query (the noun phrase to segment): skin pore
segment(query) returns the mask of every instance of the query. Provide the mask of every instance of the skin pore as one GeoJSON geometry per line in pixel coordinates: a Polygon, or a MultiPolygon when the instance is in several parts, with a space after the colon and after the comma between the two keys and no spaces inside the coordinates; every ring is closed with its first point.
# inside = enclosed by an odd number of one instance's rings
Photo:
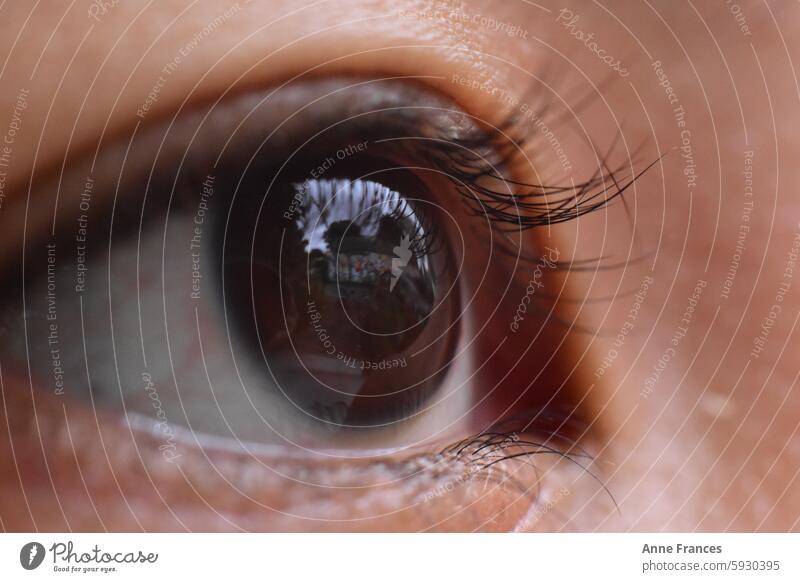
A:
{"type": "MultiPolygon", "coordinates": [[[[507,530],[782,531],[798,529],[800,450],[796,350],[800,295],[790,255],[800,228],[798,104],[800,96],[794,64],[800,48],[799,7],[791,2],[749,7],[746,31],[725,3],[615,2],[613,8],[593,3],[374,1],[252,1],[235,4],[213,1],[97,4],[15,3],[1,7],[0,133],[18,111],[21,124],[13,139],[0,212],[0,260],[10,262],[25,238],[51,224],[54,193],[38,183],[92,154],[100,143],[126,142],[135,127],[170,119],[178,112],[278,85],[296,77],[409,78],[489,126],[500,126],[515,112],[534,136],[515,178],[526,183],[587,180],[603,162],[634,175],[656,161],[613,206],[564,224],[524,234],[534,244],[559,249],[562,260],[607,257],[613,268],[570,271],[555,278],[564,298],[556,307],[560,319],[571,323],[557,352],[560,373],[570,376],[566,398],[586,422],[575,438],[590,452],[593,478],[563,459],[533,458],[541,477],[538,493],[493,484],[497,475],[475,474],[461,457],[440,469],[432,452],[377,453],[347,458],[270,450],[257,456],[230,448],[178,442],[179,464],[166,461],[155,436],[133,432],[110,412],[67,404],[47,390],[35,391],[27,369],[0,355],[3,395],[0,422],[0,525],[4,530],[319,530],[330,531],[507,530]],[[567,157],[561,157],[532,112],[546,104],[568,120],[560,124],[545,116],[567,157]],[[180,64],[164,72],[177,54],[180,64]]],[[[526,337],[510,334],[504,357],[482,371],[481,381],[523,382],[541,362],[513,365],[524,352],[526,337]]],[[[524,465],[515,478],[534,482],[536,471],[524,465]]],[[[504,313],[512,315],[519,297],[504,298],[504,313]]],[[[438,452],[469,433],[438,446],[438,452]]]]}

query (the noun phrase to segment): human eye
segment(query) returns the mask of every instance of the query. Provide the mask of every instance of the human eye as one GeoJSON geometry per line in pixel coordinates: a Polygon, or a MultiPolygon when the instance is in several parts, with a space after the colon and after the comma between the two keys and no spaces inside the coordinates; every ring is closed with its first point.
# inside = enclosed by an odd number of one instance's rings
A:
{"type": "MultiPolygon", "coordinates": [[[[124,129],[30,179],[29,193],[4,216],[7,224],[25,224],[24,235],[4,249],[4,284],[0,336],[12,441],[29,426],[54,446],[34,469],[54,476],[54,493],[82,482],[83,513],[35,519],[139,524],[143,529],[417,529],[514,529],[541,501],[542,490],[563,498],[566,486],[576,507],[597,506],[613,512],[613,503],[586,450],[595,435],[585,417],[572,355],[578,350],[562,305],[563,274],[588,264],[571,262],[571,250],[550,239],[551,228],[573,224],[619,200],[643,168],[629,160],[612,168],[606,160],[580,168],[567,181],[547,182],[541,169],[556,150],[537,153],[527,141],[531,118],[543,110],[546,98],[494,120],[477,115],[414,75],[340,74],[300,76],[185,105],[159,117],[146,110],[124,129]]],[[[530,97],[546,85],[524,89],[530,97]]],[[[539,518],[524,526],[547,527],[539,518]]]]}

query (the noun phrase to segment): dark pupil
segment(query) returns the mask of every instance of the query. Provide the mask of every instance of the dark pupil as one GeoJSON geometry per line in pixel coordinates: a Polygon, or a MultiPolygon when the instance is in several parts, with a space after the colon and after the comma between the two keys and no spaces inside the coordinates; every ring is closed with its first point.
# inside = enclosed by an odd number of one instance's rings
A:
{"type": "Polygon", "coordinates": [[[255,333],[261,347],[261,355],[279,391],[303,412],[334,426],[371,426],[403,418],[419,411],[441,378],[451,344],[445,331],[451,317],[447,305],[436,305],[440,291],[431,254],[431,237],[410,202],[389,187],[372,180],[322,179],[282,183],[279,196],[267,201],[250,235],[243,232],[234,237],[236,254],[229,253],[228,287],[235,286],[234,292],[244,324],[255,333]],[[276,212],[274,202],[280,198],[283,212],[276,212]],[[248,300],[242,301],[242,289],[247,289],[248,300]]]}

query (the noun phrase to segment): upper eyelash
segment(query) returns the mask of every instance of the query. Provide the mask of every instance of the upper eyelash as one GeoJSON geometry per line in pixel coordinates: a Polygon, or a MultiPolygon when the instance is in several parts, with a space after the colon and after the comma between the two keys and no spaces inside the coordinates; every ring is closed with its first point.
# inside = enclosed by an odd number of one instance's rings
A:
{"type": "Polygon", "coordinates": [[[486,430],[468,437],[450,445],[438,453],[442,458],[457,461],[470,468],[471,472],[476,475],[486,472],[496,466],[512,461],[532,464],[531,458],[541,455],[552,455],[567,461],[585,473],[598,484],[609,498],[619,514],[620,509],[614,496],[601,476],[591,470],[588,466],[596,460],[574,440],[564,433],[565,425],[573,425],[577,422],[574,416],[563,411],[558,412],[538,410],[508,418],[486,430]]]}
{"type": "Polygon", "coordinates": [[[522,150],[524,142],[515,145],[511,143],[497,145],[501,138],[488,134],[480,134],[469,140],[439,141],[434,146],[440,159],[446,164],[458,191],[467,201],[474,213],[487,216],[493,223],[509,225],[515,230],[521,230],[567,222],[601,209],[620,196],[645,172],[656,162],[652,163],[637,173],[624,177],[630,163],[626,163],[612,170],[603,161],[588,179],[566,185],[549,185],[518,182],[501,174],[502,169],[510,167],[522,150]]]}
{"type": "MultiPolygon", "coordinates": [[[[414,116],[400,118],[397,128],[405,135],[424,140],[429,150],[426,154],[438,170],[446,175],[474,214],[487,217],[493,225],[517,231],[567,222],[601,209],[624,194],[658,159],[638,171],[631,170],[637,151],[632,154],[630,159],[613,169],[609,167],[607,161],[611,151],[598,157],[598,166],[588,178],[559,185],[551,185],[520,182],[504,175],[505,171],[524,155],[529,136],[525,132],[523,122],[512,113],[492,131],[477,124],[478,120],[460,110],[449,110],[454,116],[466,118],[468,129],[456,136],[452,126],[432,123],[414,116]]],[[[537,115],[542,118],[548,110],[546,102],[537,115]]]]}

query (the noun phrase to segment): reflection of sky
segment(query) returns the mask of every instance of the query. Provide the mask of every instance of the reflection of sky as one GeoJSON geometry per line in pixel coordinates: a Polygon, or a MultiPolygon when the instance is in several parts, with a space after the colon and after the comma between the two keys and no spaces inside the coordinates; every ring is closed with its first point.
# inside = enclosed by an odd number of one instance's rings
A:
{"type": "Polygon", "coordinates": [[[327,179],[319,179],[294,184],[297,191],[304,194],[303,212],[298,214],[297,225],[303,233],[304,238],[308,240],[307,252],[316,249],[324,252],[328,249],[324,237],[329,225],[338,221],[351,221],[360,226],[362,236],[367,237],[376,235],[381,216],[392,215],[413,220],[412,228],[416,229],[420,227],[409,205],[399,193],[379,183],[367,180],[327,179]]]}

